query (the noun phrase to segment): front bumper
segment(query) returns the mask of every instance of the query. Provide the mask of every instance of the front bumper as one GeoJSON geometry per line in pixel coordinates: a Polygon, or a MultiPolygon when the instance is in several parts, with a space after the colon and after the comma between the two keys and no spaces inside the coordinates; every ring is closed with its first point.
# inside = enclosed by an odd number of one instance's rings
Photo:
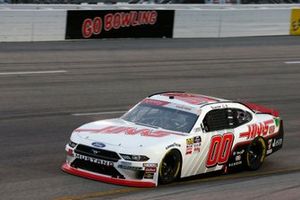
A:
{"type": "Polygon", "coordinates": [[[135,187],[156,187],[156,184],[152,182],[140,181],[134,180],[122,179],[114,178],[109,176],[98,174],[84,170],[72,167],[72,166],[67,163],[64,163],[61,168],[64,171],[71,174],[98,181],[115,184],[128,186],[135,187]]]}

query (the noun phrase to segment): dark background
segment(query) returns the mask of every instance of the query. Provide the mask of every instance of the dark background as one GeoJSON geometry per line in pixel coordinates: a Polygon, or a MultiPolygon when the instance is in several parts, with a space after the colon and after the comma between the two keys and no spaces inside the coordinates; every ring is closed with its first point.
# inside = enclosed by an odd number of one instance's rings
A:
{"type": "MultiPolygon", "coordinates": [[[[173,34],[174,10],[156,10],[157,14],[158,14],[156,23],[153,25],[142,25],[126,27],[121,27],[118,29],[112,29],[109,31],[105,31],[103,27],[100,35],[93,35],[87,39],[104,38],[148,38],[146,37],[159,38],[166,37],[171,38],[173,34]]],[[[85,11],[68,11],[67,16],[67,22],[66,39],[84,39],[81,32],[82,28],[82,24],[84,20],[88,18],[93,19],[96,17],[101,17],[104,24],[104,15],[111,13],[113,14],[118,12],[122,12],[139,11],[137,10],[87,10],[85,11]]],[[[148,10],[142,10],[145,11],[150,11],[148,10]]]]}

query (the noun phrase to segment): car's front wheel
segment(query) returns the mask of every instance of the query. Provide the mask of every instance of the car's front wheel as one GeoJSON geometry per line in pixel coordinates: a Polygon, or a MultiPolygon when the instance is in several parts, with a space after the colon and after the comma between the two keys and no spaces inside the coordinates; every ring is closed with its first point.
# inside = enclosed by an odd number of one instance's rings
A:
{"type": "Polygon", "coordinates": [[[179,151],[177,150],[171,150],[165,155],[160,164],[159,175],[159,183],[163,184],[167,184],[173,182],[179,176],[181,165],[181,155],[179,151]]]}
{"type": "Polygon", "coordinates": [[[246,154],[245,158],[246,162],[246,168],[250,170],[256,170],[260,168],[264,161],[266,156],[266,145],[264,140],[262,137],[258,137],[254,139],[246,149],[246,154]]]}

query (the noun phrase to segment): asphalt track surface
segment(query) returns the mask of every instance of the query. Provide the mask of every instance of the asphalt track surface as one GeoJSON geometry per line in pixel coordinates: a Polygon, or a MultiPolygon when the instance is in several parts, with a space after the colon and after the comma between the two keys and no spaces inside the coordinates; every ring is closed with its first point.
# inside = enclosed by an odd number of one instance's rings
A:
{"type": "Polygon", "coordinates": [[[300,199],[300,135],[299,131],[300,117],[300,37],[251,37],[249,38],[203,39],[175,39],[101,40],[58,42],[16,43],[0,43],[0,50],[0,199],[6,200],[75,199],[79,200],[92,199],[242,199],[300,199]],[[116,117],[142,98],[152,93],[166,90],[182,90],[226,98],[244,100],[278,108],[285,123],[285,133],[284,148],[268,158],[260,170],[253,172],[246,171],[226,175],[188,179],[173,184],[152,189],[141,189],[118,186],[89,180],[64,173],[59,169],[65,158],[64,146],[73,129],[86,122],[100,119],[116,117]]]}

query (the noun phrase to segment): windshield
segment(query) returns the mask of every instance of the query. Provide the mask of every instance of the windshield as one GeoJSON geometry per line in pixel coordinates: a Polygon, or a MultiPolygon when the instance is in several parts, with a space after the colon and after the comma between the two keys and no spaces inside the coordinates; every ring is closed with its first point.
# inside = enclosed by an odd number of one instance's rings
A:
{"type": "Polygon", "coordinates": [[[198,117],[196,114],[170,108],[142,103],[136,106],[136,107],[125,114],[121,119],[137,124],[157,128],[161,128],[173,131],[189,133],[193,127],[198,117]]]}

